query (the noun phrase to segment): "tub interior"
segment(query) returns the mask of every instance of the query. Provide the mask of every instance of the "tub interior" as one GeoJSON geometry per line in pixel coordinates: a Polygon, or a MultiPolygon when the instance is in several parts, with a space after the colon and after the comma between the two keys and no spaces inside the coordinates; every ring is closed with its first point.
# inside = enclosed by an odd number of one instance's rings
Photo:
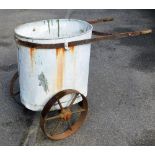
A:
{"type": "Polygon", "coordinates": [[[50,39],[52,40],[62,38],[68,38],[78,36],[83,34],[86,33],[92,29],[92,25],[84,21],[73,19],[47,19],[49,20],[45,20],[29,23],[18,26],[15,30],[15,34],[21,37],[31,39],[50,39]]]}

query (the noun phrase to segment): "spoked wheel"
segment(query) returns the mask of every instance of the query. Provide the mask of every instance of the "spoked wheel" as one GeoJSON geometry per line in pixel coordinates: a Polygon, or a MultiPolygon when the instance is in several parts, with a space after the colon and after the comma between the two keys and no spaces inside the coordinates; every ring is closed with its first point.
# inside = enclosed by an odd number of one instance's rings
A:
{"type": "Polygon", "coordinates": [[[16,102],[20,104],[20,100],[19,102],[17,98],[19,98],[20,93],[19,89],[17,90],[15,90],[15,88],[18,89],[16,87],[17,81],[19,77],[18,72],[16,72],[13,76],[10,82],[10,94],[11,96],[15,101],[16,102]]]}
{"type": "Polygon", "coordinates": [[[41,113],[40,124],[42,130],[47,137],[52,140],[60,140],[68,137],[77,131],[80,127],[84,121],[86,117],[88,109],[88,105],[86,97],[76,90],[68,89],[60,92],[53,96],[44,107],[41,113]],[[68,95],[72,95],[72,98],[67,106],[64,106],[62,101],[60,100],[63,98],[68,95]],[[60,110],[51,111],[51,110],[54,106],[58,106],[60,110]],[[77,100],[75,99],[80,99],[80,102],[75,104],[73,103],[77,100]]]}

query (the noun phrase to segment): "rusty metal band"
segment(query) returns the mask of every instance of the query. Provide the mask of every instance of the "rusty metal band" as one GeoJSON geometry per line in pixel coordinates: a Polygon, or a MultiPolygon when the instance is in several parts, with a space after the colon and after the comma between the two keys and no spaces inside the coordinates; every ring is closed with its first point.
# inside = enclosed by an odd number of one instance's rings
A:
{"type": "MultiPolygon", "coordinates": [[[[76,41],[68,42],[68,46],[74,46],[88,44],[93,43],[99,41],[115,39],[119,39],[127,37],[132,37],[142,35],[144,35],[152,33],[152,30],[150,29],[145,29],[145,30],[130,32],[116,33],[104,35],[99,35],[96,37],[90,39],[80,40],[76,41]]],[[[41,49],[51,49],[60,48],[64,48],[64,43],[52,44],[43,44],[33,43],[25,41],[19,40],[19,39],[15,37],[15,39],[17,43],[17,44],[28,47],[32,48],[41,49]]],[[[100,33],[100,34],[103,32],[97,32],[100,33]]],[[[96,32],[98,31],[94,31],[96,32]]]]}

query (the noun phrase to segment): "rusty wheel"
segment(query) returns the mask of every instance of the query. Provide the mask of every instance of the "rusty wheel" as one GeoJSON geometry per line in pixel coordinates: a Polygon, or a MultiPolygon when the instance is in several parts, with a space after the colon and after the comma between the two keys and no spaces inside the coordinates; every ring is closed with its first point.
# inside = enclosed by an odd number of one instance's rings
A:
{"type": "MultiPolygon", "coordinates": [[[[20,91],[15,91],[15,85],[19,77],[18,72],[16,72],[13,76],[10,82],[10,94],[11,96],[15,101],[16,102],[20,104],[20,101],[18,101],[17,97],[19,97],[20,93],[20,91]]],[[[18,90],[19,90],[19,89],[18,88],[18,90]]]]}
{"type": "Polygon", "coordinates": [[[42,130],[47,137],[52,140],[60,140],[70,136],[78,130],[84,121],[86,117],[88,109],[88,105],[86,97],[76,90],[68,89],[60,92],[53,96],[44,107],[41,113],[40,124],[42,130]],[[60,100],[64,97],[68,95],[72,95],[72,98],[67,106],[64,106],[62,101],[60,100]],[[51,110],[54,106],[58,106],[59,108],[59,110],[51,111],[51,110]],[[79,102],[75,104],[74,103],[77,98],[80,98],[80,102],[79,102]]]}

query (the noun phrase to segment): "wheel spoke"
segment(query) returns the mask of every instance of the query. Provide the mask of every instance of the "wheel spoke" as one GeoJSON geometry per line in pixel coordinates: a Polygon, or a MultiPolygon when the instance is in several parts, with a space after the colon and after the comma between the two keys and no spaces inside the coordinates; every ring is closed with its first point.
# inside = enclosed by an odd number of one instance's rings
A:
{"type": "Polygon", "coordinates": [[[76,93],[69,106],[70,108],[72,106],[76,99],[79,94],[77,93],[76,93]]]}
{"type": "Polygon", "coordinates": [[[22,105],[22,103],[21,102],[17,100],[15,96],[12,97],[15,102],[22,105]]]}
{"type": "Polygon", "coordinates": [[[13,92],[13,96],[15,96],[21,93],[20,92],[19,90],[18,92],[14,93],[13,92]]]}
{"type": "Polygon", "coordinates": [[[51,117],[50,117],[45,120],[47,121],[57,119],[61,118],[60,117],[60,115],[55,116],[51,117]]]}
{"type": "Polygon", "coordinates": [[[54,127],[51,133],[53,136],[54,133],[62,123],[62,121],[58,121],[57,126],[56,124],[55,129],[54,127]]]}
{"type": "Polygon", "coordinates": [[[52,97],[47,103],[43,109],[42,113],[41,111],[40,126],[41,128],[44,133],[49,139],[54,140],[58,140],[63,139],[71,135],[77,131],[84,121],[86,117],[88,108],[88,105],[86,97],[76,90],[68,89],[59,92],[52,97]],[[67,105],[63,104],[67,102],[64,101],[63,103],[63,100],[69,100],[67,105]],[[55,112],[53,111],[55,106],[58,111],[55,112]],[[76,106],[75,104],[76,102],[76,106]]]}
{"type": "Polygon", "coordinates": [[[62,111],[63,108],[62,103],[61,105],[60,100],[57,101],[62,111]]]}
{"type": "Polygon", "coordinates": [[[87,110],[81,108],[76,111],[73,111],[72,114],[79,113],[86,111],[87,110]]]}
{"type": "Polygon", "coordinates": [[[68,120],[67,122],[70,130],[72,130],[71,122],[68,120]]]}
{"type": "Polygon", "coordinates": [[[14,93],[14,85],[19,76],[17,71],[13,76],[11,80],[10,87],[10,92],[11,96],[15,96],[19,94],[18,92],[14,93]]]}

